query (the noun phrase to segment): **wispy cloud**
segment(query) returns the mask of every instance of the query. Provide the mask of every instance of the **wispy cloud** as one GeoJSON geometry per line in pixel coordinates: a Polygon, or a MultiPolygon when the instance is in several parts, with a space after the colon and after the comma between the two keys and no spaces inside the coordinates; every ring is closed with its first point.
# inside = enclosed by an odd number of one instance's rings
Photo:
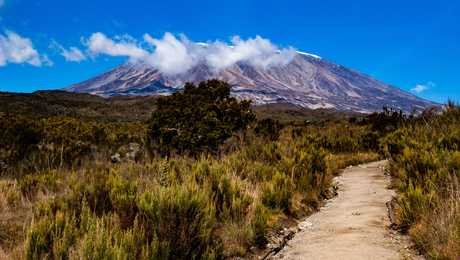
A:
{"type": "Polygon", "coordinates": [[[436,86],[436,84],[432,82],[428,82],[424,84],[418,84],[410,90],[414,93],[419,94],[427,90],[436,86]]]}
{"type": "Polygon", "coordinates": [[[7,31],[3,34],[0,33],[0,66],[3,66],[9,63],[14,63],[18,64],[25,63],[35,66],[39,67],[44,65],[49,66],[53,65],[53,62],[45,55],[40,55],[36,49],[35,49],[31,40],[27,38],[22,37],[16,33],[11,31],[7,31]]]}
{"type": "Polygon", "coordinates": [[[57,50],[65,59],[66,61],[73,62],[77,62],[79,63],[87,59],[86,55],[78,48],[76,47],[71,47],[67,49],[55,41],[52,41],[50,48],[57,50]]]}
{"type": "Polygon", "coordinates": [[[5,1],[4,0],[0,0],[0,7],[2,7],[4,5],[5,1]]]}
{"type": "Polygon", "coordinates": [[[210,66],[214,70],[220,70],[231,66],[239,62],[246,62],[258,66],[266,68],[275,65],[281,65],[289,63],[296,54],[294,48],[287,48],[281,49],[268,40],[258,36],[245,40],[237,36],[233,37],[230,44],[219,41],[209,42],[205,44],[191,41],[184,34],[177,37],[170,33],[165,33],[163,37],[159,39],[154,38],[148,34],[144,34],[143,41],[139,42],[128,35],[110,38],[100,32],[92,34],[88,39],[83,40],[89,54],[94,57],[99,55],[120,56],[128,57],[132,61],[141,61],[147,63],[166,74],[178,74],[183,73],[200,63],[204,63],[210,66]]]}
{"type": "Polygon", "coordinates": [[[62,55],[67,61],[80,62],[87,59],[86,58],[86,57],[81,50],[75,47],[70,47],[70,49],[63,49],[62,51],[62,55]]]}
{"type": "Polygon", "coordinates": [[[88,40],[84,40],[84,44],[88,47],[89,52],[94,56],[98,55],[103,54],[111,56],[124,56],[128,57],[132,59],[140,59],[145,58],[148,54],[148,52],[138,46],[134,39],[130,37],[118,37],[117,42],[109,38],[102,33],[98,32],[93,34],[88,40]]]}

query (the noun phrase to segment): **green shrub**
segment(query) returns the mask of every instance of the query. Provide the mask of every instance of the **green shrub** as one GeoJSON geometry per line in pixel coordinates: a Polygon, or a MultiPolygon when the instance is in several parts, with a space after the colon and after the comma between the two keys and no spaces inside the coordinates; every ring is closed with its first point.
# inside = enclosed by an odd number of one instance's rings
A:
{"type": "Polygon", "coordinates": [[[54,214],[47,215],[46,217],[39,220],[35,223],[29,231],[25,249],[26,255],[26,259],[40,259],[44,258],[61,259],[66,259],[71,246],[75,243],[78,233],[76,226],[76,220],[75,215],[65,213],[61,211],[59,211],[54,214]]]}
{"type": "Polygon", "coordinates": [[[55,171],[46,172],[37,174],[32,174],[26,175],[18,180],[18,184],[19,188],[23,195],[29,199],[33,199],[36,195],[38,191],[56,191],[58,188],[58,184],[57,177],[58,173],[55,171]]]}
{"type": "Polygon", "coordinates": [[[102,218],[91,218],[90,221],[85,228],[86,233],[84,234],[73,253],[72,258],[79,259],[104,259],[108,260],[113,259],[131,259],[133,260],[138,259],[138,255],[141,250],[138,248],[140,245],[141,234],[136,232],[134,229],[124,230],[118,229],[115,223],[111,223],[112,219],[110,215],[102,218]]]}
{"type": "Polygon", "coordinates": [[[191,185],[188,187],[175,187],[161,188],[155,192],[147,192],[141,195],[138,203],[139,213],[139,220],[144,229],[147,233],[147,236],[152,242],[157,251],[153,257],[167,256],[168,259],[192,259],[201,258],[212,252],[219,254],[220,246],[218,241],[213,240],[213,233],[215,229],[215,213],[209,201],[209,194],[202,191],[199,192],[196,188],[191,185]],[[154,239],[159,237],[161,240],[154,239]]]}
{"type": "Polygon", "coordinates": [[[253,232],[254,242],[257,246],[262,247],[266,245],[267,241],[266,234],[268,226],[267,222],[268,220],[268,214],[265,208],[260,204],[256,204],[255,208],[254,217],[251,224],[252,226],[253,232]]]}
{"type": "Polygon", "coordinates": [[[217,151],[218,147],[237,130],[243,129],[256,118],[251,110],[249,101],[238,101],[234,98],[230,96],[230,85],[224,82],[216,80],[210,80],[201,83],[197,86],[190,83],[186,84],[183,92],[179,92],[172,95],[160,98],[157,103],[157,109],[153,114],[149,124],[148,137],[149,147],[152,152],[158,152],[163,155],[168,155],[172,153],[177,153],[181,154],[185,153],[196,154],[206,151],[217,151]]]}
{"type": "Polygon", "coordinates": [[[28,156],[37,149],[38,144],[42,138],[43,134],[42,125],[35,120],[20,116],[10,115],[0,115],[0,161],[4,161],[8,164],[14,164],[28,156]]]}
{"type": "Polygon", "coordinates": [[[291,179],[287,176],[279,172],[275,172],[270,182],[265,183],[263,187],[262,200],[263,204],[269,208],[274,209],[280,209],[286,213],[290,213],[291,200],[292,194],[293,196],[292,190],[294,189],[294,185],[291,179]]]}
{"type": "Polygon", "coordinates": [[[107,182],[111,204],[113,209],[119,216],[122,228],[126,228],[132,226],[137,212],[136,202],[137,194],[137,186],[133,183],[129,181],[124,180],[120,175],[116,173],[112,173],[108,178],[107,182]]]}
{"type": "Polygon", "coordinates": [[[223,222],[232,220],[237,222],[244,220],[244,216],[246,215],[248,209],[252,202],[252,198],[245,194],[241,187],[244,183],[238,183],[225,174],[219,174],[219,171],[214,169],[209,179],[211,192],[216,210],[216,216],[223,222]]]}
{"type": "Polygon", "coordinates": [[[428,195],[424,193],[420,187],[414,186],[414,184],[409,184],[407,189],[403,195],[399,199],[399,204],[401,208],[400,216],[400,226],[403,230],[407,230],[412,224],[416,222],[428,207],[429,203],[428,195]]]}

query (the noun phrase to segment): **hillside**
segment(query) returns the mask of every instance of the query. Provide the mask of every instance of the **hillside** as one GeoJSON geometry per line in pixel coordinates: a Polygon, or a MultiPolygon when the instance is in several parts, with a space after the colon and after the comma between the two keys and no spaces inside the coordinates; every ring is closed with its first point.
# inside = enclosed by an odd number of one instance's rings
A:
{"type": "MultiPolygon", "coordinates": [[[[14,93],[0,92],[0,113],[14,113],[39,117],[60,116],[67,116],[107,122],[114,121],[145,121],[149,119],[156,106],[155,105],[157,97],[153,96],[117,96],[105,98],[95,95],[83,93],[75,93],[57,90],[55,91],[42,91],[31,93],[14,93]]],[[[271,104],[255,106],[253,108],[259,118],[271,118],[284,122],[303,121],[307,120],[312,121],[331,120],[345,118],[358,115],[360,113],[350,113],[342,112],[332,109],[318,109],[314,110],[293,105],[280,103],[282,104],[271,104]]]]}
{"type": "Polygon", "coordinates": [[[32,93],[12,93],[0,92],[0,112],[7,113],[16,113],[24,115],[31,115],[40,117],[59,116],[67,116],[106,121],[143,121],[147,119],[155,108],[155,97],[116,97],[107,99],[95,95],[74,93],[62,91],[40,91],[32,93]]]}

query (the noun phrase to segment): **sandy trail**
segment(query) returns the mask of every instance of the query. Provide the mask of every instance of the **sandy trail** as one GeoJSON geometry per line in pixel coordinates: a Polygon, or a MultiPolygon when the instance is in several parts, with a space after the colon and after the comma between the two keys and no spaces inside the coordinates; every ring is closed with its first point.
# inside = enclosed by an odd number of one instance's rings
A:
{"type": "Polygon", "coordinates": [[[296,234],[294,238],[288,242],[287,246],[271,259],[424,259],[410,251],[408,238],[388,229],[390,224],[385,203],[390,200],[394,192],[386,188],[390,182],[389,177],[384,175],[383,168],[385,161],[381,161],[348,168],[336,179],[339,186],[338,196],[331,200],[317,213],[308,218],[299,225],[304,229],[296,234]]]}

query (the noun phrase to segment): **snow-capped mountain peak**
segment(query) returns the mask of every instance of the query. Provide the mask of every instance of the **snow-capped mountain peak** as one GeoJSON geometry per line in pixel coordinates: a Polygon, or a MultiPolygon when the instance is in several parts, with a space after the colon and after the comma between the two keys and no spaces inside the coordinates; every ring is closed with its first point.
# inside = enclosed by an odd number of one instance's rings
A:
{"type": "Polygon", "coordinates": [[[374,79],[366,75],[339,65],[329,62],[316,55],[304,52],[297,52],[289,63],[270,66],[257,66],[249,62],[238,62],[228,67],[218,70],[213,68],[204,62],[199,63],[184,73],[172,75],[165,74],[146,63],[126,63],[108,72],[89,80],[66,88],[68,91],[89,93],[107,97],[121,95],[167,95],[179,90],[187,82],[197,83],[204,80],[216,78],[229,82],[232,86],[232,95],[242,99],[251,99],[253,104],[288,103],[313,109],[324,108],[361,112],[369,112],[381,110],[383,106],[393,107],[409,112],[413,110],[421,110],[437,104],[432,102],[419,98],[407,92],[374,79]]]}

